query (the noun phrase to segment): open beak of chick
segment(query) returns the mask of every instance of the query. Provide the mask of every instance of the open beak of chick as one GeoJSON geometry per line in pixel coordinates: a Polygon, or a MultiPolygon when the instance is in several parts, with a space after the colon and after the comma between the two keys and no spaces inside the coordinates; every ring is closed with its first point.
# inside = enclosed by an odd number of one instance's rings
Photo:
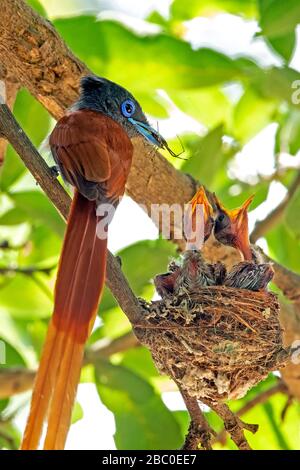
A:
{"type": "Polygon", "coordinates": [[[215,219],[214,232],[215,237],[220,243],[234,247],[240,251],[244,260],[252,261],[252,253],[249,239],[248,220],[248,208],[253,200],[254,195],[250,196],[243,204],[240,208],[231,210],[226,209],[214,194],[214,200],[217,211],[217,215],[215,219]]]}
{"type": "Polygon", "coordinates": [[[200,250],[205,242],[209,237],[212,231],[214,224],[213,213],[213,209],[207,197],[204,187],[202,185],[187,206],[184,217],[184,231],[187,242],[186,249],[195,249],[200,250]]]}

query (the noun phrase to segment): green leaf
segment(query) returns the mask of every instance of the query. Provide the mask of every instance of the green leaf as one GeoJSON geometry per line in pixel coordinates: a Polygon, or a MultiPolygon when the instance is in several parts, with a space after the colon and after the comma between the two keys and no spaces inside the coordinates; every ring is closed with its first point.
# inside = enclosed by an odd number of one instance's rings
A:
{"type": "Polygon", "coordinates": [[[161,96],[156,93],[150,93],[139,91],[135,93],[135,97],[139,102],[143,104],[143,111],[148,114],[152,116],[157,118],[164,119],[169,117],[168,109],[169,105],[161,96]]]}
{"type": "Polygon", "coordinates": [[[286,62],[289,62],[295,50],[296,44],[296,33],[294,32],[290,32],[285,35],[272,38],[267,38],[267,41],[270,45],[278,54],[284,58],[286,62]]]}
{"type": "Polygon", "coordinates": [[[18,225],[28,221],[28,217],[26,212],[19,208],[13,207],[15,208],[10,209],[6,212],[0,217],[0,225],[5,226],[9,226],[18,225]]]}
{"type": "Polygon", "coordinates": [[[16,118],[35,146],[39,146],[46,136],[50,128],[50,115],[45,109],[35,98],[31,96],[27,90],[23,89],[18,93],[14,109],[14,113],[16,118]]]}
{"type": "Polygon", "coordinates": [[[27,323],[19,320],[20,319],[13,318],[11,314],[2,307],[2,303],[1,301],[0,318],[0,337],[8,344],[15,349],[22,359],[18,365],[23,365],[24,363],[23,358],[27,364],[32,364],[34,361],[34,356],[30,339],[30,336],[27,331],[27,323]]]}
{"type": "MultiPolygon", "coordinates": [[[[294,51],[296,43],[296,35],[294,30],[291,31],[284,34],[280,31],[276,36],[271,36],[267,34],[265,35],[267,42],[271,47],[276,52],[285,59],[286,63],[290,60],[294,51]]],[[[260,0],[258,2],[259,6],[260,16],[262,18],[269,15],[269,11],[273,6],[273,5],[277,0],[260,0]]]]}
{"type": "MultiPolygon", "coordinates": [[[[286,226],[285,223],[282,223],[275,228],[265,236],[268,243],[268,247],[270,251],[270,256],[282,264],[286,267],[292,270],[300,272],[300,245],[299,240],[296,239],[292,233],[291,228],[286,226]]],[[[296,217],[298,219],[298,212],[296,217]]]]}
{"type": "Polygon", "coordinates": [[[16,426],[9,421],[0,422],[0,449],[7,449],[16,450],[19,448],[20,442],[20,433],[16,426]]]}
{"type": "Polygon", "coordinates": [[[190,421],[189,413],[187,411],[183,410],[175,410],[177,411],[173,411],[173,415],[178,423],[181,429],[181,432],[183,436],[187,436],[185,435],[187,434],[190,421]]]}
{"type": "Polygon", "coordinates": [[[204,0],[190,0],[187,2],[180,0],[174,0],[171,7],[171,14],[174,19],[183,21],[191,19],[197,16],[210,16],[222,12],[244,15],[248,17],[255,17],[257,11],[256,4],[256,0],[212,0],[208,1],[204,0]]]}
{"type": "Polygon", "coordinates": [[[128,350],[122,354],[122,358],[119,364],[131,370],[138,375],[139,375],[149,381],[149,379],[153,377],[157,377],[159,374],[155,366],[150,352],[147,348],[143,347],[136,347],[128,350]]]}
{"type": "Polygon", "coordinates": [[[42,16],[46,17],[47,15],[45,10],[40,1],[36,0],[26,0],[26,4],[27,3],[38,13],[42,16]]]}
{"type": "Polygon", "coordinates": [[[104,21],[96,22],[95,18],[82,16],[55,21],[55,26],[71,48],[96,73],[101,74],[127,87],[133,92],[163,88],[175,89],[208,86],[238,78],[241,74],[240,70],[232,59],[216,51],[206,48],[195,50],[186,42],[163,33],[149,36],[138,36],[121,24],[113,21],[104,21]],[[141,80],[141,56],[142,58],[142,68],[143,80],[141,80]],[[127,53],[121,54],[121,50],[127,53]]]}
{"type": "MultiPolygon", "coordinates": [[[[49,130],[50,122],[50,116],[43,106],[24,89],[18,92],[14,108],[14,115],[35,146],[39,146],[42,141],[46,136],[49,130]]],[[[0,175],[0,188],[3,192],[7,190],[25,173],[26,169],[20,158],[9,145],[3,168],[2,167],[0,175]]]]}
{"type": "Polygon", "coordinates": [[[60,237],[46,226],[36,224],[31,227],[31,231],[29,237],[29,245],[19,252],[19,256],[18,261],[20,265],[42,267],[55,267],[58,262],[61,249],[62,241],[61,237],[60,237]]]}
{"type": "Polygon", "coordinates": [[[0,414],[4,411],[7,406],[9,402],[9,399],[1,399],[0,402],[0,414]]]}
{"type": "Polygon", "coordinates": [[[75,404],[73,408],[71,422],[73,424],[77,422],[83,418],[84,416],[83,410],[79,402],[75,402],[75,404]]]}
{"type": "Polygon", "coordinates": [[[269,184],[266,180],[256,185],[245,185],[235,182],[231,180],[227,180],[226,184],[218,190],[217,194],[220,199],[225,206],[225,207],[234,208],[240,207],[247,198],[254,194],[255,196],[253,201],[249,209],[251,211],[253,210],[263,202],[266,200],[268,194],[269,188],[269,184]],[[240,190],[238,194],[232,195],[230,191],[234,185],[236,190],[238,186],[240,190]]]}
{"type": "Polygon", "coordinates": [[[289,109],[287,113],[279,120],[279,124],[276,135],[276,146],[275,150],[277,153],[282,152],[286,152],[292,155],[296,155],[300,148],[300,111],[293,109],[289,109]]]}
{"type": "Polygon", "coordinates": [[[29,216],[31,221],[42,222],[55,231],[59,236],[63,236],[65,229],[65,223],[52,204],[42,192],[38,190],[32,191],[21,191],[13,193],[10,193],[10,197],[14,203],[16,208],[21,209],[22,213],[27,214],[27,222],[29,216]]]}
{"type": "Polygon", "coordinates": [[[203,138],[197,138],[189,144],[189,149],[191,156],[182,166],[181,168],[183,172],[191,174],[203,184],[208,186],[212,185],[217,171],[223,159],[222,146],[222,138],[224,131],[223,125],[220,125],[207,133],[203,138]]]}
{"type": "Polygon", "coordinates": [[[271,38],[281,36],[287,33],[292,32],[300,21],[300,4],[298,0],[273,0],[271,1],[267,0],[267,6],[263,10],[260,21],[260,24],[263,34],[271,38]]]}
{"type": "Polygon", "coordinates": [[[263,404],[263,407],[267,415],[274,432],[275,435],[278,442],[279,448],[283,450],[289,450],[289,447],[285,439],[284,435],[281,431],[276,421],[272,404],[269,402],[263,404]]]}
{"type": "Polygon", "coordinates": [[[171,91],[169,94],[174,103],[184,112],[209,127],[215,126],[221,122],[228,123],[230,119],[232,105],[229,100],[219,88],[215,87],[208,87],[210,88],[198,89],[192,89],[171,91]]]}
{"type": "Polygon", "coordinates": [[[17,274],[4,286],[0,290],[0,302],[1,308],[5,309],[12,317],[31,320],[41,318],[47,318],[51,313],[53,305],[49,298],[34,280],[34,278],[20,274],[17,274]]]}
{"type": "Polygon", "coordinates": [[[247,142],[269,123],[272,115],[278,106],[278,102],[273,99],[265,99],[251,88],[247,88],[246,90],[235,107],[234,111],[232,128],[232,132],[235,137],[242,142],[247,142]]]}
{"type": "Polygon", "coordinates": [[[161,399],[152,386],[140,377],[124,367],[115,366],[101,360],[96,368],[96,385],[101,401],[114,413],[116,425],[116,432],[114,436],[117,448],[121,450],[132,449],[138,450],[157,449],[178,449],[184,440],[179,426],[173,415],[164,404],[161,399]]]}
{"type": "Polygon", "coordinates": [[[248,71],[248,76],[252,85],[257,91],[260,94],[264,97],[270,99],[279,99],[285,101],[293,107],[300,109],[300,104],[297,99],[294,99],[294,93],[297,93],[293,87],[293,83],[300,80],[300,73],[292,68],[286,67],[275,67],[265,70],[253,67],[251,69],[247,67],[248,71]]]}
{"type": "Polygon", "coordinates": [[[4,191],[8,190],[11,185],[23,175],[27,171],[22,161],[10,145],[9,145],[7,149],[5,157],[4,164],[0,171],[0,190],[4,192],[4,191]]]}
{"type": "Polygon", "coordinates": [[[20,353],[10,344],[6,341],[0,335],[0,368],[2,369],[19,366],[24,366],[26,365],[24,360],[20,353]]]}
{"type": "Polygon", "coordinates": [[[300,216],[299,218],[300,210],[300,188],[298,188],[298,189],[292,198],[289,204],[285,214],[285,222],[287,227],[296,238],[300,241],[300,216]]]}

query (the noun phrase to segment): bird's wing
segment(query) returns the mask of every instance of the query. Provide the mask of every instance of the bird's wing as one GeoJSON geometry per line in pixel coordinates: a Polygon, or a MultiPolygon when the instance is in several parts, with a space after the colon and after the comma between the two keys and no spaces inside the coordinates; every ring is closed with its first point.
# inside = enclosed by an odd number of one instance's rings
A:
{"type": "Polygon", "coordinates": [[[80,110],[69,114],[62,118],[53,131],[50,138],[50,146],[55,160],[58,165],[65,180],[77,188],[83,194],[90,199],[96,199],[95,185],[100,184],[105,187],[106,192],[110,197],[119,192],[123,193],[126,180],[129,172],[132,154],[132,145],[129,138],[120,125],[108,117],[96,112],[88,110],[80,110]]]}

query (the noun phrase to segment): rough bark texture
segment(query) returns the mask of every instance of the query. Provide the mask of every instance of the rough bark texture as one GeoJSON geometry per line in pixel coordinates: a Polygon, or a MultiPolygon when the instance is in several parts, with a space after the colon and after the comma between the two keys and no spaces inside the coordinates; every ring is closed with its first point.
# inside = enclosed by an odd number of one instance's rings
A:
{"type": "MultiPolygon", "coordinates": [[[[21,0],[0,0],[1,21],[0,36],[0,62],[15,78],[19,83],[27,88],[45,107],[55,118],[61,117],[64,111],[77,97],[79,78],[89,72],[85,65],[75,57],[58,35],[49,21],[42,18],[21,0]]],[[[158,152],[150,151],[148,147],[138,139],[135,143],[135,156],[131,174],[128,182],[127,191],[134,200],[149,207],[151,203],[183,203],[189,200],[194,192],[195,184],[191,178],[175,170],[158,152]]],[[[217,252],[222,260],[232,262],[231,251],[218,247],[217,252]]],[[[216,253],[215,244],[211,243],[208,247],[208,253],[214,257],[216,253]]],[[[293,388],[296,395],[300,399],[300,380],[293,388]]],[[[299,375],[299,366],[291,365],[289,370],[296,368],[294,376],[299,375]]],[[[284,326],[288,337],[291,322],[286,322],[284,326]]],[[[300,328],[290,333],[300,336],[300,328]]],[[[295,311],[291,308],[290,316],[296,318],[295,311]]],[[[287,286],[281,286],[285,291],[287,286]]],[[[295,327],[300,327],[297,321],[295,327]]]]}

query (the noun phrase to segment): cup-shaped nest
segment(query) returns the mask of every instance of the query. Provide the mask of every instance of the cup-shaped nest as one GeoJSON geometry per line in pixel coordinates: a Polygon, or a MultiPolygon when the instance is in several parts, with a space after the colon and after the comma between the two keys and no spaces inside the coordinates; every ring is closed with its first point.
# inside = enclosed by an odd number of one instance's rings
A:
{"type": "Polygon", "coordinates": [[[173,378],[180,387],[196,398],[216,401],[241,398],[248,390],[267,376],[269,372],[282,367],[288,359],[289,351],[283,348],[282,331],[279,321],[279,305],[276,295],[267,291],[257,292],[221,286],[200,288],[197,292],[175,296],[143,305],[146,311],[144,324],[135,326],[135,332],[139,340],[150,349],[154,360],[159,370],[173,378]]]}

